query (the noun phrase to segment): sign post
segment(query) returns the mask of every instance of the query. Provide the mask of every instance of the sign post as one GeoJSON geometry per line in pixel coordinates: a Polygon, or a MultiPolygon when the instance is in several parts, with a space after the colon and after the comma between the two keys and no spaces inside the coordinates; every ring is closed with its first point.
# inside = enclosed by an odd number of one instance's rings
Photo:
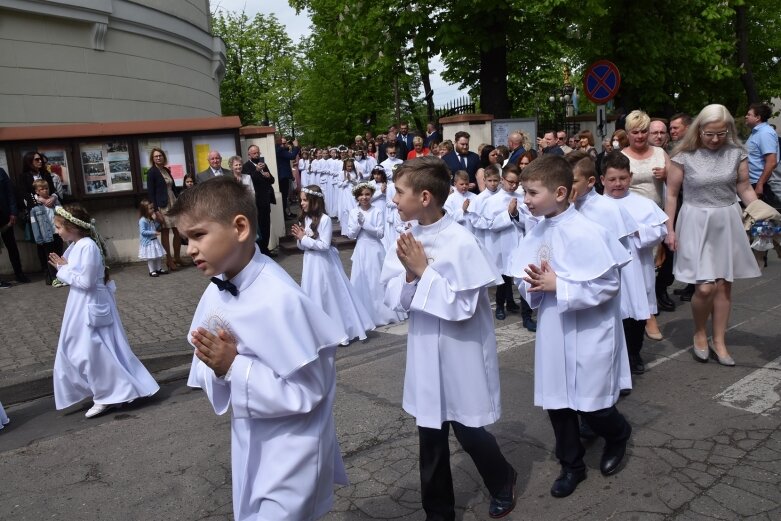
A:
{"type": "Polygon", "coordinates": [[[620,87],[621,81],[621,77],[617,66],[608,60],[600,60],[591,64],[586,71],[583,81],[584,92],[588,99],[597,104],[596,120],[598,132],[603,139],[606,135],[606,125],[607,121],[606,117],[605,104],[616,96],[620,87]]]}

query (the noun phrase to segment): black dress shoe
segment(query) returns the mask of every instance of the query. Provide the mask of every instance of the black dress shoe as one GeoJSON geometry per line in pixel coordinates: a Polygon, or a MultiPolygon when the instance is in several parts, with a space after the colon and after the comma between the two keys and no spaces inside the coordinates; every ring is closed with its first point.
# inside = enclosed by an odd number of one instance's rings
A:
{"type": "Polygon", "coordinates": [[[665,292],[657,294],[657,303],[660,310],[670,312],[675,311],[676,306],[673,300],[669,296],[666,291],[665,292]]]}
{"type": "Polygon", "coordinates": [[[561,498],[569,496],[573,493],[580,482],[586,479],[586,470],[578,472],[569,471],[562,469],[562,470],[559,476],[554,482],[550,492],[553,497],[561,498]]]}
{"type": "Polygon", "coordinates": [[[16,281],[20,283],[29,283],[32,281],[25,275],[23,274],[19,274],[15,276],[16,281]]]}
{"type": "Polygon", "coordinates": [[[629,360],[630,370],[631,374],[639,375],[644,374],[645,370],[644,362],[643,361],[639,354],[629,354],[629,360]]]}
{"type": "Polygon", "coordinates": [[[517,478],[517,472],[511,468],[511,478],[500,493],[491,497],[488,513],[491,518],[496,519],[501,518],[509,514],[514,508],[516,504],[515,490],[515,486],[517,478]]]}
{"type": "MultiPolygon", "coordinates": [[[[600,470],[603,475],[608,476],[616,473],[625,455],[627,442],[628,442],[629,436],[626,437],[628,438],[621,442],[612,444],[606,444],[603,453],[600,464],[600,470]]],[[[629,435],[631,435],[631,426],[629,426],[629,435]]]]}
{"type": "Polygon", "coordinates": [[[523,327],[530,331],[531,332],[536,332],[537,330],[537,322],[531,318],[529,316],[528,318],[524,318],[522,323],[523,327]]]}
{"type": "Polygon", "coordinates": [[[631,389],[621,389],[619,393],[620,396],[623,397],[630,395],[632,391],[631,389]]]}
{"type": "Polygon", "coordinates": [[[497,308],[495,314],[496,319],[499,320],[505,320],[506,318],[506,314],[505,310],[501,308],[497,308]]]}
{"type": "Polygon", "coordinates": [[[506,310],[511,313],[518,313],[521,309],[521,307],[517,304],[515,302],[511,302],[506,305],[506,310]]]}

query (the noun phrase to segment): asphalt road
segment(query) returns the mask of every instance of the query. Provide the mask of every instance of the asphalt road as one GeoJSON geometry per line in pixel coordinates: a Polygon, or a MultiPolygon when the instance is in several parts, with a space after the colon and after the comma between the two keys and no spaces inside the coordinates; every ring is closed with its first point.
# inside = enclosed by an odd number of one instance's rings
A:
{"type": "MultiPolygon", "coordinates": [[[[546,413],[532,405],[533,336],[520,327],[515,316],[496,325],[500,352],[503,416],[491,429],[518,474],[518,506],[508,520],[781,520],[781,335],[781,261],[773,259],[763,278],[736,283],[729,341],[737,368],[695,363],[687,349],[692,345],[689,305],[659,316],[665,341],[646,341],[645,356],[650,371],[635,379],[635,390],[618,405],[635,428],[624,469],[616,475],[605,479],[598,470],[602,441],[592,443],[587,451],[588,477],[568,499],[553,499],[548,491],[559,470],[552,454],[553,436],[546,413]]],[[[12,422],[0,433],[0,520],[232,520],[229,451],[229,418],[216,416],[200,391],[188,390],[181,379],[164,385],[157,396],[89,421],[83,416],[90,403],[57,412],[50,397],[8,407],[12,422]]],[[[335,507],[326,520],[395,519],[424,520],[419,497],[417,437],[414,421],[400,408],[406,339],[403,325],[373,333],[369,339],[338,351],[338,393],[335,411],[338,433],[351,485],[337,489],[335,507]]],[[[471,462],[453,439],[452,460],[459,520],[487,519],[487,495],[471,462]]]]}

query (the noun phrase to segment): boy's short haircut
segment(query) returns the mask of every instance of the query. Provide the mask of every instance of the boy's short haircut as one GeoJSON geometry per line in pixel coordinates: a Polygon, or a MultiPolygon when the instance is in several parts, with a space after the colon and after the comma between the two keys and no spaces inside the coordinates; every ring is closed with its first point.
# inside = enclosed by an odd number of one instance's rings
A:
{"type": "Polygon", "coordinates": [[[607,154],[606,154],[603,160],[603,172],[606,173],[609,168],[631,172],[631,165],[628,157],[619,151],[613,151],[607,154]]]}
{"type": "Polygon", "coordinates": [[[459,170],[455,172],[454,177],[454,183],[455,181],[456,180],[463,180],[469,182],[469,173],[464,170],[459,170]]]}
{"type": "Polygon", "coordinates": [[[509,163],[502,168],[502,178],[505,178],[509,174],[514,174],[520,177],[521,175],[521,169],[517,165],[512,163],[509,163]]]}
{"type": "Polygon", "coordinates": [[[172,217],[186,216],[190,219],[216,222],[222,225],[231,225],[236,216],[243,215],[248,219],[253,237],[257,229],[257,209],[253,196],[246,186],[236,181],[234,177],[230,176],[219,176],[197,184],[191,188],[183,191],[167,214],[172,217]]]}
{"type": "Polygon", "coordinates": [[[37,179],[39,180],[34,180],[32,184],[32,187],[36,190],[40,188],[49,188],[48,182],[42,179],[37,179]]]}
{"type": "Polygon", "coordinates": [[[581,176],[587,180],[592,177],[596,178],[597,174],[596,169],[595,162],[588,153],[582,150],[576,150],[564,156],[573,169],[573,174],[577,171],[581,176]]]}
{"type": "Polygon", "coordinates": [[[395,142],[388,142],[386,145],[386,153],[388,149],[393,149],[394,151],[397,147],[395,142]]]}
{"type": "Polygon", "coordinates": [[[490,177],[494,177],[501,178],[502,174],[501,167],[497,164],[492,164],[487,166],[484,170],[484,180],[490,177]]]}
{"type": "Polygon", "coordinates": [[[446,164],[442,159],[432,156],[424,156],[405,161],[394,173],[394,181],[397,185],[402,178],[406,178],[406,182],[415,194],[420,194],[425,190],[430,192],[437,205],[442,208],[449,195],[451,186],[450,171],[446,164]]]}
{"type": "Polygon", "coordinates": [[[526,183],[533,181],[538,181],[550,191],[555,192],[557,188],[562,186],[566,188],[568,194],[572,192],[573,176],[572,168],[567,160],[558,155],[545,154],[528,164],[521,173],[521,182],[526,183]]]}

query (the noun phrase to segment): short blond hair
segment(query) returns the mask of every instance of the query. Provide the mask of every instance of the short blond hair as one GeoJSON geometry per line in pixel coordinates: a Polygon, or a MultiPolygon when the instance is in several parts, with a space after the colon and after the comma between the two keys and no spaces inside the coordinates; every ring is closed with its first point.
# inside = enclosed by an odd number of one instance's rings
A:
{"type": "Polygon", "coordinates": [[[625,122],[625,130],[628,132],[635,130],[649,129],[651,120],[647,113],[641,110],[634,110],[627,115],[625,122]]]}

